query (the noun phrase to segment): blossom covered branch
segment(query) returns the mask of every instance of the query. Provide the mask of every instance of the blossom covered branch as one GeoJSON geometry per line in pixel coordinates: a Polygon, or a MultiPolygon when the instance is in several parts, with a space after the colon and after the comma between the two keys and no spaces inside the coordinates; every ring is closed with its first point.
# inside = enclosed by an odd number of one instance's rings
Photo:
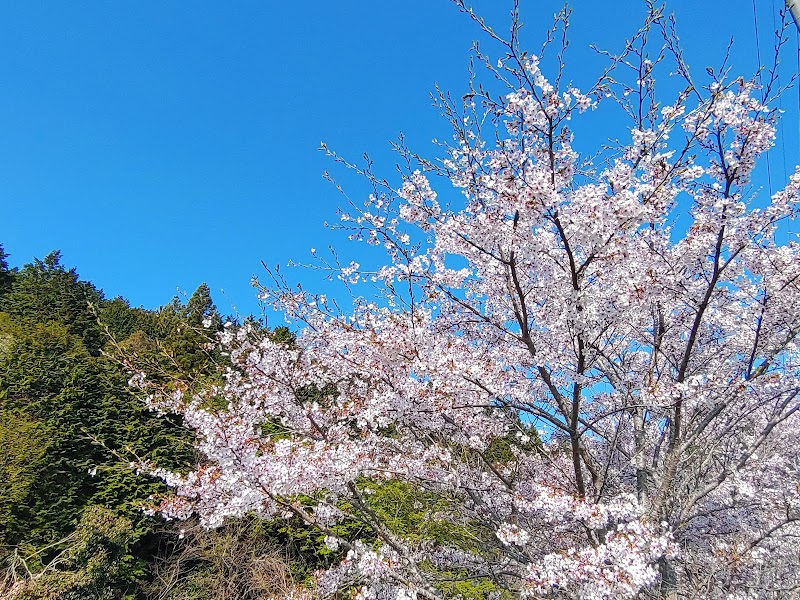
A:
{"type": "Polygon", "coordinates": [[[233,361],[224,385],[195,396],[152,397],[153,405],[180,412],[197,434],[204,463],[187,475],[161,473],[177,493],[160,508],[178,519],[196,512],[209,527],[251,513],[270,519],[292,514],[323,532],[341,562],[317,576],[313,597],[329,597],[350,588],[357,598],[439,598],[445,577],[488,581],[496,592],[523,597],[625,598],[641,593],[718,595],[797,584],[800,459],[796,435],[800,405],[800,246],[781,229],[798,215],[799,171],[770,199],[756,199],[751,183],[758,159],[773,145],[775,112],[763,104],[753,81],[715,79],[705,88],[696,87],[680,63],[688,88],[667,105],[657,104],[654,78],[661,63],[682,59],[672,38],[651,57],[648,37],[670,31],[654,8],[646,24],[588,92],[566,84],[561,53],[555,83],[547,79],[537,58],[520,50],[516,25],[508,42],[483,25],[505,51],[493,71],[512,87],[497,97],[481,86],[442,108],[453,124],[454,141],[439,164],[422,159],[395,191],[372,176],[375,192],[362,207],[341,217],[351,235],[387,251],[379,270],[365,273],[355,262],[340,269],[347,282],[379,284],[379,299],[356,298],[352,313],[339,312],[326,298],[280,286],[263,292],[276,308],[304,326],[294,341],[254,340],[246,327],[230,329],[222,337],[233,361]],[[427,515],[430,521],[471,528],[475,543],[403,535],[369,501],[375,486],[399,480],[420,494],[446,501],[448,509],[427,515]],[[618,97],[633,119],[628,144],[582,162],[567,123],[588,118],[599,101],[613,103],[626,72],[635,78],[618,97]],[[332,527],[344,519],[358,519],[370,534],[364,539],[339,539],[332,527]],[[443,202],[436,190],[445,183],[462,193],[461,201],[443,202]]]}

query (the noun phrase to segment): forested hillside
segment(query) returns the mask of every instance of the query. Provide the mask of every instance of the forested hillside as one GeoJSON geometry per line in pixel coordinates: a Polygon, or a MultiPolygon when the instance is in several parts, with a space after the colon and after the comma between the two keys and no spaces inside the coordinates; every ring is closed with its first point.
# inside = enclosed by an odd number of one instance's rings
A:
{"type": "Polygon", "coordinates": [[[0,558],[3,564],[0,596],[18,598],[218,598],[215,586],[228,577],[215,577],[221,568],[213,546],[238,543],[240,536],[263,554],[279,556],[265,536],[238,524],[234,536],[228,533],[180,535],[176,529],[141,510],[166,489],[159,480],[136,473],[130,465],[141,461],[179,471],[194,463],[193,434],[173,415],[159,416],[149,411],[128,385],[131,369],[146,369],[151,378],[197,383],[218,377],[220,357],[201,348],[222,324],[205,283],[184,303],[177,297],[157,311],[134,308],[123,298],[107,299],[93,283],[81,280],[76,270],[62,265],[58,251],[18,269],[9,269],[6,253],[0,248],[0,497],[0,558]],[[184,556],[178,569],[170,563],[170,555],[184,556]]]}

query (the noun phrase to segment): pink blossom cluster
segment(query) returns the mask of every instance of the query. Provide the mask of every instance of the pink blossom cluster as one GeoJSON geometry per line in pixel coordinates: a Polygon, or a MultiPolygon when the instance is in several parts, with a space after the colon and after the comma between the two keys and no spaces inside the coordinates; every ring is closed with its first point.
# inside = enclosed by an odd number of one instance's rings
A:
{"type": "Polygon", "coordinates": [[[643,589],[685,590],[688,595],[715,597],[797,582],[800,530],[800,458],[796,433],[800,425],[800,244],[780,241],[780,228],[797,216],[800,170],[767,202],[755,203],[750,185],[757,158],[774,143],[774,113],[757,100],[758,87],[742,80],[696,88],[663,108],[650,97],[653,63],[641,55],[627,55],[618,68],[640,61],[637,83],[626,89],[623,102],[638,102],[627,144],[587,165],[580,161],[566,122],[594,106],[606,87],[556,89],[529,54],[514,66],[513,53],[497,68],[519,84],[497,101],[488,94],[467,100],[465,110],[486,112],[470,117],[449,106],[455,137],[438,167],[428,161],[409,171],[398,189],[376,187],[363,208],[342,214],[341,227],[387,253],[381,268],[367,273],[357,262],[335,268],[338,278],[379,292],[355,299],[353,312],[340,311],[325,298],[279,285],[263,295],[301,328],[292,344],[254,337],[247,327],[226,329],[221,340],[233,361],[224,385],[196,396],[151,397],[152,406],[179,412],[197,432],[203,464],[187,475],[160,473],[176,492],[161,508],[178,519],[196,512],[210,528],[252,512],[265,518],[298,517],[324,533],[327,547],[340,554],[341,563],[317,575],[313,597],[333,597],[339,589],[358,589],[357,598],[436,598],[439,571],[457,571],[522,597],[633,598],[643,589]],[[479,549],[401,536],[371,511],[368,485],[395,480],[449,501],[450,510],[429,519],[472,526],[485,533],[479,549]],[[330,528],[347,517],[362,520],[378,541],[339,538],[330,528]]]}

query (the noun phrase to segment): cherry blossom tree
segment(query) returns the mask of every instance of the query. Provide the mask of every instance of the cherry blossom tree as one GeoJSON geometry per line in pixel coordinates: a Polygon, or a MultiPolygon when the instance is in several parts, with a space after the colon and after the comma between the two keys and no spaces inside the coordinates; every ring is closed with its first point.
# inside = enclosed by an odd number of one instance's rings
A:
{"type": "Polygon", "coordinates": [[[484,581],[495,598],[784,597],[800,589],[800,414],[800,245],[787,233],[798,214],[799,170],[768,199],[751,180],[758,159],[775,140],[774,67],[763,84],[711,70],[701,85],[685,64],[672,21],[652,5],[645,24],[619,52],[605,52],[609,67],[583,92],[569,83],[558,33],[570,16],[562,11],[543,51],[558,51],[551,79],[540,68],[540,56],[523,52],[516,8],[509,38],[499,35],[461,0],[456,3],[502,51],[492,56],[475,49],[474,61],[492,75],[457,101],[441,93],[441,106],[455,133],[439,161],[428,161],[399,146],[408,174],[394,185],[352,164],[374,187],[365,203],[341,214],[341,225],[352,237],[386,250],[380,269],[332,266],[354,291],[353,311],[275,279],[263,297],[302,327],[294,340],[256,339],[248,328],[227,327],[221,339],[233,362],[224,384],[200,394],[153,394],[149,401],[160,410],[180,412],[197,433],[203,461],[191,474],[160,473],[176,491],[160,508],[171,518],[198,514],[209,528],[245,514],[298,518],[321,531],[338,558],[330,569],[318,572],[308,597],[327,598],[348,591],[355,598],[441,598],[446,580],[484,581]],[[411,535],[386,520],[371,498],[386,482],[402,482],[430,523],[469,536],[411,535]],[[598,104],[619,106],[630,122],[619,134],[629,140],[587,158],[577,151],[570,123],[592,118],[598,104]],[[364,524],[360,538],[337,536],[336,523],[351,518],[364,524]],[[655,75],[677,91],[667,102],[656,95],[655,75]]]}

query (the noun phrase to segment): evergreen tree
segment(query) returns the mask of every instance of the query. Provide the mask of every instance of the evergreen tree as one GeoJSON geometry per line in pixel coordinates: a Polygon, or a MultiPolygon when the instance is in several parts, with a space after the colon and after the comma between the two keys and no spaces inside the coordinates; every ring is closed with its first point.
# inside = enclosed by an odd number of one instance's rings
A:
{"type": "Polygon", "coordinates": [[[2,244],[0,244],[0,297],[10,288],[12,281],[14,270],[10,269],[7,260],[9,255],[5,252],[2,244]]]}
{"type": "Polygon", "coordinates": [[[97,354],[103,343],[104,337],[92,308],[100,303],[103,298],[102,293],[91,283],[79,281],[79,276],[74,268],[67,270],[61,265],[61,255],[59,251],[53,251],[42,260],[36,259],[31,263],[24,266],[14,278],[9,291],[0,298],[0,310],[9,314],[16,319],[32,323],[46,323],[56,321],[64,324],[70,333],[79,337],[92,354],[97,354]]]}
{"type": "Polygon", "coordinates": [[[202,283],[184,305],[176,295],[171,303],[162,307],[156,312],[140,315],[136,331],[121,344],[118,357],[136,370],[144,371],[152,381],[169,381],[178,378],[184,385],[216,376],[219,372],[220,356],[214,345],[216,335],[222,328],[222,320],[211,298],[208,286],[202,283]]]}
{"type": "Polygon", "coordinates": [[[221,319],[216,307],[212,300],[209,287],[206,283],[202,283],[195,291],[190,298],[186,307],[186,317],[188,322],[193,325],[202,325],[210,329],[214,330],[218,329],[221,324],[221,319]]]}

